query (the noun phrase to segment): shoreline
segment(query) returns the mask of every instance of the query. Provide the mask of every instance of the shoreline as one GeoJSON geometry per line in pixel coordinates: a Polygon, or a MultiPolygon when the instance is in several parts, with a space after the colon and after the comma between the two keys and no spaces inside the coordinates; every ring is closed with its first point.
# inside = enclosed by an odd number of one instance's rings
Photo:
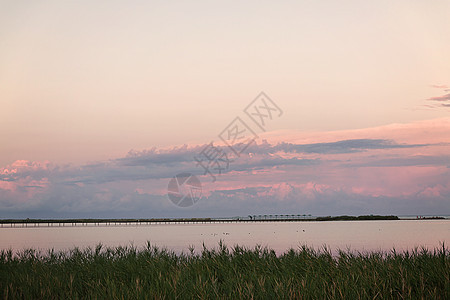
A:
{"type": "Polygon", "coordinates": [[[276,215],[265,215],[267,216],[253,217],[213,218],[150,218],[146,219],[142,218],[120,218],[96,219],[92,218],[82,219],[30,219],[0,219],[1,228],[5,225],[33,225],[44,224],[53,225],[58,224],[59,226],[70,225],[74,226],[86,224],[103,225],[140,225],[163,224],[189,224],[228,223],[243,223],[266,222],[313,222],[336,221],[385,221],[392,220],[396,221],[401,220],[443,220],[450,219],[442,216],[421,216],[404,218],[393,215],[373,215],[351,216],[344,215],[342,216],[308,217],[301,215],[281,215],[278,217],[273,217],[276,215]]]}

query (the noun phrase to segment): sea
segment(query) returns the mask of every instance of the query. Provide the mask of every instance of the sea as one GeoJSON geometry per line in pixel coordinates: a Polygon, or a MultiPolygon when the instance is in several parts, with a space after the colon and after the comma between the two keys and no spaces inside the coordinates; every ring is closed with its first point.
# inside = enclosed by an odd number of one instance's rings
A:
{"type": "Polygon", "coordinates": [[[431,250],[450,244],[450,219],[432,220],[403,219],[386,221],[333,221],[245,222],[200,223],[120,224],[78,224],[77,226],[52,224],[16,224],[12,226],[6,223],[0,229],[0,250],[12,249],[15,253],[31,248],[39,250],[44,253],[49,250],[64,251],[75,248],[95,247],[100,244],[106,247],[131,246],[144,249],[148,244],[179,253],[186,252],[193,248],[195,252],[200,252],[205,247],[210,249],[218,247],[220,241],[230,248],[236,245],[252,248],[258,246],[271,248],[278,254],[304,246],[322,250],[326,248],[335,254],[340,250],[356,252],[391,251],[403,251],[424,248],[431,250]]]}

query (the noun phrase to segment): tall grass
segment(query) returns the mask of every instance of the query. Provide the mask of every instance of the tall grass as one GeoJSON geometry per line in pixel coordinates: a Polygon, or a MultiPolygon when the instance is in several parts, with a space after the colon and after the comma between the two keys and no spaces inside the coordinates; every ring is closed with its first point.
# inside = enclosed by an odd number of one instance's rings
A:
{"type": "Polygon", "coordinates": [[[405,252],[388,252],[356,253],[341,251],[336,255],[332,255],[329,249],[316,250],[304,247],[278,255],[272,250],[258,246],[252,249],[236,246],[229,249],[221,243],[214,249],[204,249],[198,254],[192,249],[187,253],[179,254],[152,246],[148,243],[147,247],[139,250],[135,247],[103,248],[100,244],[96,248],[76,249],[65,252],[50,251],[43,254],[34,250],[26,250],[14,254],[10,251],[1,251],[0,256],[0,297],[7,299],[56,299],[76,298],[121,299],[186,299],[254,298],[261,299],[383,299],[387,298],[408,299],[450,299],[450,255],[445,247],[433,250],[421,248],[405,252]]]}

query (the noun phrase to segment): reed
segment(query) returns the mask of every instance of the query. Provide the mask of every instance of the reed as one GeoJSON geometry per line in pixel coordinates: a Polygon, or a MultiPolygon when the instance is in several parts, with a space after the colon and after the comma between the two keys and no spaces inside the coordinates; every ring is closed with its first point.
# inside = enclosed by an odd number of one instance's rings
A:
{"type": "Polygon", "coordinates": [[[401,299],[450,299],[450,255],[445,246],[432,250],[421,248],[403,252],[380,252],[358,253],[343,250],[333,255],[328,248],[317,250],[304,246],[277,256],[273,250],[259,246],[250,249],[238,246],[229,248],[221,243],[215,248],[210,249],[204,248],[198,253],[191,248],[189,252],[178,254],[163,248],[154,247],[147,242],[147,247],[140,249],[132,246],[111,248],[106,248],[99,244],[96,248],[74,249],[65,252],[49,251],[44,253],[31,249],[15,253],[4,249],[0,254],[0,296],[5,299],[67,299],[89,298],[102,299],[192,299],[250,298],[265,299],[401,299]]]}

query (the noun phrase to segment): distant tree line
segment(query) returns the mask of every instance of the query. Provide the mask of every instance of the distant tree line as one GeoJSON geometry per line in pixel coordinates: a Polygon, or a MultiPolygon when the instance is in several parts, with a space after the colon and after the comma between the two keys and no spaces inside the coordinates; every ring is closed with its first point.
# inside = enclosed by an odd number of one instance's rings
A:
{"type": "Polygon", "coordinates": [[[337,216],[331,217],[333,216],[322,217],[318,217],[314,219],[317,221],[333,221],[346,220],[344,221],[353,220],[399,220],[398,216],[391,215],[387,216],[377,215],[372,215],[352,216],[344,215],[342,216],[337,216]]]}

